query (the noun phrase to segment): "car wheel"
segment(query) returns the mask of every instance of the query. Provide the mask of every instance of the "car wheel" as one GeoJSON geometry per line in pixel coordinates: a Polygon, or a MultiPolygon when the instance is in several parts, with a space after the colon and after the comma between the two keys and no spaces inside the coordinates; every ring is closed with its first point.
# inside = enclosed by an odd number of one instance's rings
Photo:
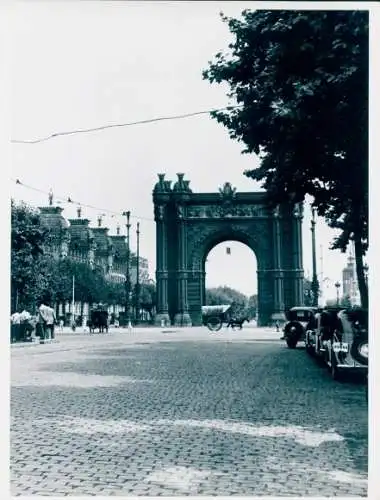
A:
{"type": "Polygon", "coordinates": [[[295,349],[297,344],[297,340],[292,338],[288,338],[286,341],[288,348],[293,349],[295,349]]]}
{"type": "Polygon", "coordinates": [[[313,357],[315,353],[313,346],[311,346],[311,345],[307,343],[305,347],[306,351],[308,355],[313,357]]]}
{"type": "Polygon", "coordinates": [[[218,331],[221,329],[222,325],[222,321],[217,317],[210,317],[207,323],[207,327],[212,331],[218,331]]]}
{"type": "Polygon", "coordinates": [[[332,359],[331,368],[331,375],[333,379],[334,380],[338,381],[342,379],[342,375],[340,370],[338,368],[335,361],[333,360],[332,359]]]}
{"type": "Polygon", "coordinates": [[[368,341],[359,338],[355,338],[352,344],[351,349],[351,353],[352,357],[360,363],[364,365],[368,365],[368,357],[362,356],[361,351],[362,346],[367,345],[368,345],[368,341]]]}

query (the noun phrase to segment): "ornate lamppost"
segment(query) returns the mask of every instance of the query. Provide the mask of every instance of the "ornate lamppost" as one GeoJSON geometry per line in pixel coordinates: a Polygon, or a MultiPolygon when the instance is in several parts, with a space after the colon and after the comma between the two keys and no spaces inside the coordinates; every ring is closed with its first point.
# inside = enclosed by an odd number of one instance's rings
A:
{"type": "Polygon", "coordinates": [[[136,283],[135,296],[136,294],[135,300],[136,304],[135,305],[136,309],[135,314],[136,322],[138,322],[140,317],[140,289],[139,268],[139,259],[140,253],[139,249],[140,229],[140,224],[141,223],[137,222],[137,227],[136,231],[137,239],[137,253],[136,274],[136,283]]]}
{"type": "Polygon", "coordinates": [[[123,215],[127,217],[127,222],[126,226],[127,230],[127,257],[126,278],[125,282],[126,294],[126,301],[125,305],[126,319],[128,329],[131,329],[132,326],[131,323],[130,307],[131,303],[131,290],[130,267],[130,230],[131,226],[130,221],[130,211],[126,211],[128,212],[123,212],[123,215]]]}
{"type": "Polygon", "coordinates": [[[335,283],[335,284],[337,296],[337,306],[339,306],[339,290],[341,286],[342,285],[338,282],[335,283]]]}
{"type": "Polygon", "coordinates": [[[315,209],[313,206],[312,211],[311,229],[312,237],[312,265],[313,273],[311,286],[312,296],[312,305],[316,307],[318,306],[319,284],[317,275],[316,256],[316,241],[315,228],[316,224],[315,217],[315,209]]]}

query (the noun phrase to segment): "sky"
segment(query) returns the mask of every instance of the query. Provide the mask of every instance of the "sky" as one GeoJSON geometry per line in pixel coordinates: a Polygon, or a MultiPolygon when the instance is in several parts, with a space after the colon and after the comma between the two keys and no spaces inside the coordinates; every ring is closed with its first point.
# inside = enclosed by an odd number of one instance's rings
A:
{"type": "MultiPolygon", "coordinates": [[[[14,21],[11,33],[12,140],[29,140],[60,132],[220,108],[229,104],[225,86],[213,85],[202,79],[202,72],[218,51],[226,49],[231,39],[228,29],[219,18],[219,11],[237,18],[243,9],[256,6],[253,2],[71,2],[19,2],[14,8],[14,21]]],[[[140,253],[148,258],[152,278],[155,270],[155,225],[153,218],[152,190],[159,172],[166,173],[167,179],[176,180],[176,172],[184,172],[194,192],[215,192],[228,180],[239,191],[258,190],[259,186],[243,175],[244,170],[258,166],[258,157],[240,154],[243,146],[229,138],[227,130],[206,114],[192,118],[110,129],[89,134],[69,135],[34,144],[12,144],[12,178],[45,192],[52,189],[56,198],[69,198],[83,205],[82,216],[90,219],[95,226],[98,214],[104,214],[103,223],[115,235],[117,223],[125,230],[125,218],[107,213],[130,210],[132,215],[131,247],[136,247],[136,221],[140,221],[140,253]]],[[[220,244],[209,253],[206,270],[208,286],[229,285],[250,296],[257,292],[256,259],[251,250],[238,242],[220,244]],[[226,254],[226,246],[231,247],[231,255],[226,254]]],[[[323,277],[330,279],[324,291],[327,299],[336,297],[334,283],[340,280],[348,257],[328,248],[335,234],[318,218],[316,226],[319,274],[323,255],[323,277]]],[[[47,205],[48,195],[13,183],[10,196],[36,206],[47,205]]],[[[306,206],[303,228],[304,269],[307,276],[311,274],[310,210],[306,206]]],[[[65,218],[76,217],[77,204],[62,203],[65,218]]]]}

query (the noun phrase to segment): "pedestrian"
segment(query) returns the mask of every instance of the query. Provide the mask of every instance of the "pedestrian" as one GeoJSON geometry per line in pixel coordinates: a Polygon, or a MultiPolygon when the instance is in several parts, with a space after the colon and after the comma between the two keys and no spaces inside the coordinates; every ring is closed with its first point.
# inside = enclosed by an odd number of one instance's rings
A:
{"type": "Polygon", "coordinates": [[[61,332],[63,332],[63,330],[64,322],[62,318],[61,318],[59,322],[59,327],[61,332]]]}
{"type": "Polygon", "coordinates": [[[280,327],[279,322],[277,319],[275,323],[276,328],[276,332],[279,332],[280,331],[280,327]]]}
{"type": "Polygon", "coordinates": [[[39,323],[43,333],[43,339],[47,339],[51,340],[55,338],[54,331],[54,326],[56,323],[56,318],[54,309],[47,305],[49,303],[46,299],[39,302],[39,323]]]}

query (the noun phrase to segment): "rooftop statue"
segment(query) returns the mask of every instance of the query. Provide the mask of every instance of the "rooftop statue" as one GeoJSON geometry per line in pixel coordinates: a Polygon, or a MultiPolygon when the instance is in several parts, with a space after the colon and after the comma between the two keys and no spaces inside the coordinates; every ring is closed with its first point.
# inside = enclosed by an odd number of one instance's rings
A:
{"type": "Polygon", "coordinates": [[[236,188],[232,188],[232,186],[230,182],[226,182],[223,186],[223,188],[219,188],[219,190],[221,197],[227,199],[231,199],[235,197],[236,192],[236,188]]]}

